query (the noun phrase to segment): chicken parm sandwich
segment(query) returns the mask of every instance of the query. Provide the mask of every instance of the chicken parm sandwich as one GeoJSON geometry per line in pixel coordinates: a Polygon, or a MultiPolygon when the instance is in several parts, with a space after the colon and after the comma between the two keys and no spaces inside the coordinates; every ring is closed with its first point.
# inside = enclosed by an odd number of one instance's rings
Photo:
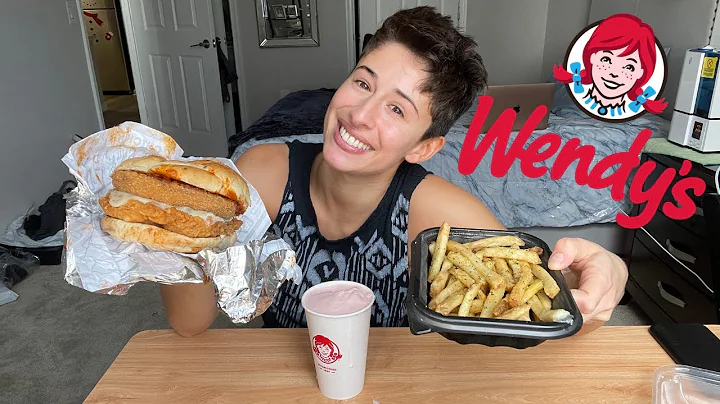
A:
{"type": "Polygon", "coordinates": [[[250,206],[250,193],[247,183],[234,169],[219,162],[208,160],[187,161],[169,160],[154,155],[129,159],[120,164],[111,174],[113,189],[98,201],[106,215],[101,222],[102,229],[117,240],[136,242],[152,248],[183,253],[195,253],[208,248],[226,248],[234,244],[237,238],[236,231],[243,225],[239,218],[250,206]]]}

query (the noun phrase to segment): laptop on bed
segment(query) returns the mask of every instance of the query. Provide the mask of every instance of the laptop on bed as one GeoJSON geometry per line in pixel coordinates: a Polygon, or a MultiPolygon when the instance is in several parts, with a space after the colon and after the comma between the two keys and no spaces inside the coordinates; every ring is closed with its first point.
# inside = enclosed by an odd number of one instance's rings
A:
{"type": "Polygon", "coordinates": [[[541,130],[546,129],[548,125],[549,111],[552,106],[556,85],[555,83],[540,83],[536,84],[498,85],[488,87],[485,94],[493,97],[493,104],[480,133],[486,133],[489,129],[506,109],[515,109],[517,115],[514,122],[512,130],[519,131],[522,127],[530,115],[538,106],[543,105],[547,106],[548,112],[539,123],[536,129],[541,130]]]}

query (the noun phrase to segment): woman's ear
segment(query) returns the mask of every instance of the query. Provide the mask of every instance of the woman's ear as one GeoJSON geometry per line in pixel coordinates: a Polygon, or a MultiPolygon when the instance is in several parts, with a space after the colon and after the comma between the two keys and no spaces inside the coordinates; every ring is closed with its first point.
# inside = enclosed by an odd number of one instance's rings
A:
{"type": "Polygon", "coordinates": [[[434,156],[445,144],[446,139],[442,136],[423,140],[417,145],[405,156],[405,160],[411,163],[420,163],[428,160],[434,156]]]}

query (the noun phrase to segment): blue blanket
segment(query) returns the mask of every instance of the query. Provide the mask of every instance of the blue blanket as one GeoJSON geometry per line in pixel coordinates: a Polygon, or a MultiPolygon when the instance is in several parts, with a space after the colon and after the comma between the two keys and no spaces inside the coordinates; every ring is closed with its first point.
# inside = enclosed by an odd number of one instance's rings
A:
{"type": "MultiPolygon", "coordinates": [[[[564,227],[613,222],[620,209],[628,213],[633,205],[626,199],[617,203],[611,198],[610,189],[593,189],[587,186],[580,186],[575,183],[576,162],[569,166],[563,177],[556,181],[549,178],[549,174],[533,179],[527,177],[521,172],[519,160],[513,163],[506,176],[498,178],[489,173],[494,143],[471,175],[461,175],[458,170],[459,155],[474,109],[470,109],[453,127],[448,134],[446,146],[430,160],[421,164],[428,170],[463,188],[484,202],[502,223],[508,228],[547,227],[564,227]]],[[[556,98],[549,119],[548,128],[534,132],[526,144],[546,133],[556,133],[561,135],[563,145],[572,138],[579,138],[582,145],[592,145],[597,149],[591,167],[610,154],[627,151],[641,130],[647,128],[651,129],[654,137],[666,137],[669,129],[669,121],[647,114],[631,122],[611,124],[598,121],[587,116],[570,103],[556,98]]],[[[270,132],[238,144],[231,156],[235,159],[251,146],[262,143],[278,143],[296,140],[315,143],[322,142],[322,118],[315,122],[315,128],[305,126],[298,129],[298,123],[282,128],[285,134],[277,136],[270,132]],[[294,134],[288,135],[288,130],[294,130],[294,134]]],[[[551,167],[556,158],[553,156],[544,162],[535,164],[551,167]]],[[[315,107],[327,101],[320,96],[316,102],[311,104],[315,107]]],[[[303,120],[304,112],[294,117],[299,121],[303,120]]],[[[630,184],[631,176],[626,185],[626,196],[630,184]]],[[[514,139],[517,133],[513,133],[509,138],[514,139]]],[[[280,114],[287,117],[286,110],[280,114]]],[[[277,128],[276,134],[282,130],[277,128]]]]}

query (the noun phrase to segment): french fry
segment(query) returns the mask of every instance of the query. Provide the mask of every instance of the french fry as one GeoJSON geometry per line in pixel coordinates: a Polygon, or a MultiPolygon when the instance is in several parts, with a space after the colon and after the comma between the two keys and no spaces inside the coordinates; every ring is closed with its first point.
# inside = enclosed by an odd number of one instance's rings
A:
{"type": "Polygon", "coordinates": [[[466,272],[456,267],[454,267],[449,270],[449,273],[456,277],[460,281],[467,287],[471,287],[476,284],[483,286],[477,282],[466,272]]]}
{"type": "Polygon", "coordinates": [[[545,308],[546,310],[550,310],[552,307],[552,302],[551,300],[543,290],[540,290],[536,295],[541,302],[545,308]]]}
{"type": "Polygon", "coordinates": [[[449,224],[447,222],[443,222],[439,229],[436,239],[436,244],[428,275],[428,280],[432,282],[436,276],[440,273],[441,266],[445,258],[446,246],[449,238],[450,228],[449,224]]]}
{"type": "Polygon", "coordinates": [[[511,259],[506,260],[506,261],[512,270],[514,282],[516,282],[519,280],[522,273],[519,261],[511,259]]]}
{"type": "Polygon", "coordinates": [[[479,299],[475,299],[471,304],[470,312],[472,315],[476,315],[481,313],[484,305],[484,298],[483,300],[479,299]]]}
{"type": "Polygon", "coordinates": [[[536,279],[532,281],[532,282],[527,288],[522,298],[522,303],[525,303],[529,301],[531,297],[532,297],[536,295],[538,291],[542,290],[543,286],[543,281],[539,279],[536,279]]]}
{"type": "Polygon", "coordinates": [[[525,245],[523,240],[515,236],[495,236],[478,240],[471,242],[463,244],[472,250],[476,250],[481,248],[492,247],[509,247],[515,245],[521,246],[525,245]]]}
{"type": "Polygon", "coordinates": [[[497,317],[511,308],[508,302],[507,301],[507,296],[500,301],[500,303],[494,308],[493,313],[493,317],[497,317]]]}
{"type": "Polygon", "coordinates": [[[510,306],[514,308],[519,306],[523,304],[522,300],[526,290],[532,281],[532,274],[529,263],[522,261],[520,263],[521,272],[520,279],[516,283],[511,292],[508,298],[508,302],[510,306]]]}
{"type": "Polygon", "coordinates": [[[463,283],[458,280],[454,280],[448,284],[448,286],[444,289],[428,303],[428,307],[431,310],[435,310],[438,305],[455,293],[456,293],[463,289],[464,287],[463,283]]]}
{"type": "Polygon", "coordinates": [[[460,305],[462,303],[465,292],[463,288],[461,291],[457,292],[449,297],[439,305],[437,307],[435,311],[443,315],[447,315],[460,305]]]}
{"type": "Polygon", "coordinates": [[[447,284],[450,274],[450,269],[443,265],[439,274],[435,278],[432,283],[430,287],[430,294],[431,298],[436,297],[442,290],[446,288],[447,284]]]}
{"type": "Polygon", "coordinates": [[[485,293],[483,292],[482,288],[480,288],[473,303],[472,307],[476,307],[474,305],[479,302],[479,310],[475,311],[472,311],[475,309],[471,308],[471,312],[475,313],[479,313],[481,312],[484,305],[484,303],[487,297],[485,293]]]}
{"type": "Polygon", "coordinates": [[[538,246],[536,246],[526,249],[526,251],[530,251],[535,253],[539,256],[541,256],[543,254],[543,250],[542,248],[538,246]]]}
{"type": "Polygon", "coordinates": [[[540,321],[551,322],[572,322],[573,317],[569,312],[563,309],[556,309],[554,310],[547,310],[538,316],[540,321]]]}
{"type": "Polygon", "coordinates": [[[520,261],[525,261],[529,263],[540,264],[542,263],[540,256],[533,251],[528,249],[514,249],[506,247],[489,247],[482,250],[485,257],[512,259],[520,261]]]}
{"type": "Polygon", "coordinates": [[[485,300],[482,312],[481,311],[480,317],[488,318],[492,318],[492,315],[495,308],[500,302],[504,296],[505,292],[504,284],[500,287],[491,289],[485,300]]]}
{"type": "Polygon", "coordinates": [[[505,259],[501,258],[493,258],[494,266],[494,270],[499,274],[505,277],[506,281],[506,291],[511,291],[515,284],[515,280],[511,271],[505,259]]]}
{"type": "Polygon", "coordinates": [[[459,316],[469,316],[470,314],[471,305],[478,293],[480,289],[480,285],[476,283],[468,289],[463,299],[458,312],[459,316]]]}
{"type": "Polygon", "coordinates": [[[448,260],[450,260],[452,264],[466,272],[469,275],[477,282],[482,284],[486,283],[484,276],[480,273],[468,259],[459,253],[454,252],[450,252],[448,255],[448,260]]]}
{"type": "Polygon", "coordinates": [[[539,316],[543,314],[547,310],[536,295],[532,295],[534,296],[531,296],[527,303],[531,305],[531,310],[539,319],[539,316]]]}
{"type": "Polygon", "coordinates": [[[503,319],[513,320],[517,320],[525,316],[529,316],[530,304],[524,304],[517,307],[512,308],[496,318],[503,319]]]}
{"type": "Polygon", "coordinates": [[[503,278],[491,270],[470,250],[463,246],[459,243],[448,239],[447,246],[448,251],[457,252],[470,261],[482,274],[492,289],[498,288],[501,284],[503,287],[505,282],[503,278]]]}
{"type": "Polygon", "coordinates": [[[555,280],[549,273],[546,269],[539,265],[535,264],[536,265],[530,265],[534,276],[543,281],[543,289],[549,298],[553,298],[560,292],[560,288],[555,280]]]}

